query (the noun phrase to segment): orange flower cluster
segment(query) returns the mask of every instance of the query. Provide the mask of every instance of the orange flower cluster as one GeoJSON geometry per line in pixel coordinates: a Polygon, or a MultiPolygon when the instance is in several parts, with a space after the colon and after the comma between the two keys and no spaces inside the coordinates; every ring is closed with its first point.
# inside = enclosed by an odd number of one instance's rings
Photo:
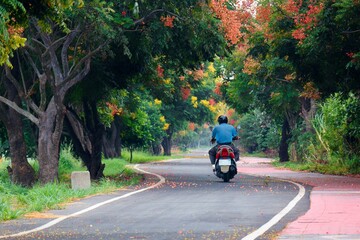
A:
{"type": "Polygon", "coordinates": [[[175,16],[165,16],[167,17],[161,16],[160,19],[163,23],[165,27],[173,28],[174,27],[173,22],[175,18],[175,16]]]}
{"type": "Polygon", "coordinates": [[[320,99],[320,92],[316,88],[313,82],[309,82],[305,84],[303,88],[304,88],[304,91],[299,95],[302,97],[310,99],[316,99],[314,100],[320,99]]]}
{"type": "Polygon", "coordinates": [[[8,30],[9,35],[13,35],[17,34],[15,35],[20,35],[24,32],[24,28],[22,27],[16,27],[16,28],[13,26],[8,25],[7,32],[8,30]]]}
{"type": "Polygon", "coordinates": [[[106,102],[106,104],[109,108],[111,110],[111,114],[112,116],[119,115],[123,112],[123,109],[118,107],[117,105],[109,102],[106,102]]]}
{"type": "Polygon", "coordinates": [[[194,76],[193,74],[194,80],[199,80],[203,78],[204,77],[204,73],[202,69],[200,69],[195,71],[194,72],[194,76]]]}
{"type": "Polygon", "coordinates": [[[243,73],[250,75],[255,74],[260,68],[260,63],[250,56],[245,59],[244,64],[243,73]]]}

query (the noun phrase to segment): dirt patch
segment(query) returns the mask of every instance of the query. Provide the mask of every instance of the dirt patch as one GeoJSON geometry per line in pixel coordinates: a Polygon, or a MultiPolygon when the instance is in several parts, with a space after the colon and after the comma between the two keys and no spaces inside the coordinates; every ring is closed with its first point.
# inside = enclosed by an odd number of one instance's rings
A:
{"type": "Polygon", "coordinates": [[[35,212],[31,212],[33,213],[29,213],[25,214],[25,218],[34,219],[32,218],[45,219],[50,219],[62,217],[61,215],[57,215],[50,213],[45,213],[35,212]]]}

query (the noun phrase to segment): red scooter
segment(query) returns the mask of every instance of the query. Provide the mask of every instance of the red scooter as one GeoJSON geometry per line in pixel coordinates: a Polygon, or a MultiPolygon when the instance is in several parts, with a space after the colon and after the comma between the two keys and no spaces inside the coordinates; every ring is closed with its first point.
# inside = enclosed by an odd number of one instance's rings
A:
{"type": "Polygon", "coordinates": [[[224,180],[224,182],[229,182],[237,173],[237,167],[235,159],[235,155],[232,148],[228,145],[219,145],[217,151],[215,162],[215,170],[214,174],[218,177],[224,180]]]}

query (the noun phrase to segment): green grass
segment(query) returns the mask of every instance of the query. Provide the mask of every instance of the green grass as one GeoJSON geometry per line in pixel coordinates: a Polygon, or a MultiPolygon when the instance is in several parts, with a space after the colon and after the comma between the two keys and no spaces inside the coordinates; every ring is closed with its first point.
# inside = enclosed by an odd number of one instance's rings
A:
{"type": "Polygon", "coordinates": [[[275,161],[274,160],[273,165],[280,168],[285,168],[290,169],[296,171],[300,171],[315,172],[324,174],[339,175],[347,175],[356,174],[360,173],[356,171],[355,172],[351,171],[351,170],[348,165],[345,164],[332,162],[328,163],[306,162],[301,163],[289,161],[290,162],[283,162],[275,161]]]}
{"type": "MultiPolygon", "coordinates": [[[[79,160],[72,156],[70,147],[66,147],[61,150],[59,166],[59,175],[60,183],[54,183],[43,185],[37,184],[31,188],[26,188],[11,184],[6,168],[10,164],[8,160],[0,160],[0,221],[2,221],[19,218],[30,212],[39,212],[51,209],[57,209],[62,208],[62,204],[81,198],[101,193],[108,193],[130,185],[138,184],[141,180],[142,176],[133,171],[126,160],[131,155],[125,151],[122,159],[107,159],[102,161],[105,163],[104,175],[107,176],[99,181],[92,181],[90,189],[80,190],[71,190],[71,171],[87,170],[79,160]]],[[[133,152],[133,163],[143,163],[153,161],[163,160],[177,157],[152,156],[143,152],[133,152]]],[[[36,161],[29,161],[37,171],[38,166],[36,161]]]]}
{"type": "MultiPolygon", "coordinates": [[[[150,154],[145,152],[139,151],[135,151],[134,150],[133,155],[132,163],[145,163],[155,161],[180,158],[183,157],[179,154],[178,154],[171,156],[160,156],[148,155],[150,154]]],[[[126,161],[130,161],[130,152],[126,150],[124,151],[122,151],[122,158],[126,160],[126,161]]]]}

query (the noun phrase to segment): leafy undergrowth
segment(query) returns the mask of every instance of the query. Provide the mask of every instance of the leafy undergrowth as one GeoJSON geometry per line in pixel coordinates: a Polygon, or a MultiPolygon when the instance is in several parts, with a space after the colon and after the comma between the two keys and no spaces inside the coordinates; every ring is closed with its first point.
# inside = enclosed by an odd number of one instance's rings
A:
{"type": "Polygon", "coordinates": [[[355,169],[343,163],[328,163],[320,162],[322,163],[314,162],[293,162],[291,161],[287,162],[283,162],[275,161],[274,160],[273,165],[280,168],[284,168],[296,171],[316,172],[318,173],[334,175],[355,176],[359,176],[360,174],[360,168],[355,169]]]}
{"type": "MultiPolygon", "coordinates": [[[[0,161],[0,221],[15,219],[30,213],[41,212],[51,209],[59,209],[63,208],[64,204],[75,200],[81,198],[102,193],[108,193],[130,185],[135,185],[141,181],[142,176],[134,171],[124,159],[126,159],[126,152],[123,156],[123,159],[112,159],[102,160],[105,165],[104,173],[105,177],[98,181],[92,181],[90,188],[81,190],[71,190],[71,172],[76,171],[86,170],[79,160],[72,156],[70,149],[63,149],[61,152],[59,168],[59,183],[52,183],[44,185],[37,184],[30,188],[25,188],[11,183],[6,168],[9,164],[9,160],[4,160],[0,161]]],[[[146,155],[145,153],[136,153],[134,155],[133,163],[139,163],[167,159],[170,157],[158,157],[146,155]]],[[[36,160],[30,162],[37,171],[38,168],[36,160]]]]}

